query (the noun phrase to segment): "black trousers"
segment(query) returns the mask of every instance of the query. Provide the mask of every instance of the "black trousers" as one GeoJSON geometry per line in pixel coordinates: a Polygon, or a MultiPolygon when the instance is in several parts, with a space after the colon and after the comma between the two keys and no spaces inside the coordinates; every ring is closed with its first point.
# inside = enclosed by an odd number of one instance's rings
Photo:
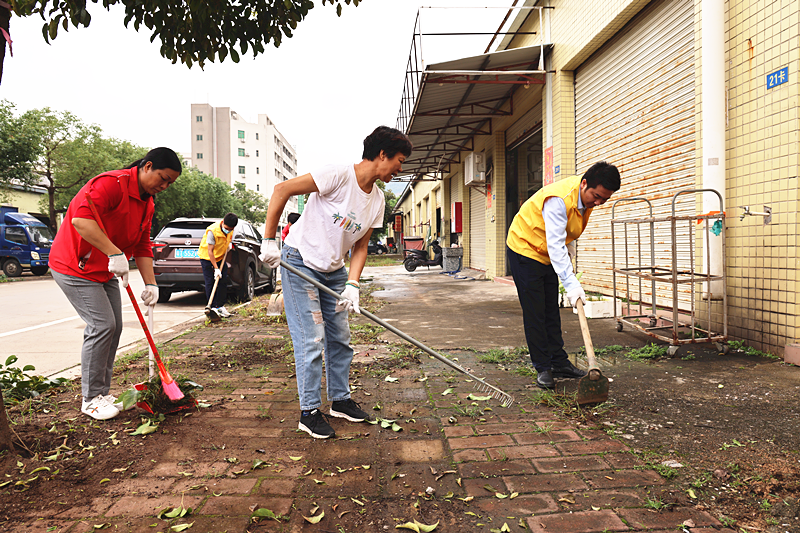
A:
{"type": "Polygon", "coordinates": [[[507,247],[508,262],[516,287],[523,314],[524,329],[532,363],[537,372],[555,367],[563,367],[569,364],[568,356],[565,350],[561,329],[558,286],[559,282],[558,277],[552,265],[546,265],[535,260],[521,255],[507,247]]]}
{"type": "MultiPolygon", "coordinates": [[[[211,305],[212,308],[218,308],[225,305],[227,298],[227,263],[222,265],[222,276],[218,284],[214,299],[211,305]]],[[[200,260],[204,278],[206,303],[211,296],[211,292],[214,285],[214,268],[212,264],[209,260],[202,259],[200,260]]]]}

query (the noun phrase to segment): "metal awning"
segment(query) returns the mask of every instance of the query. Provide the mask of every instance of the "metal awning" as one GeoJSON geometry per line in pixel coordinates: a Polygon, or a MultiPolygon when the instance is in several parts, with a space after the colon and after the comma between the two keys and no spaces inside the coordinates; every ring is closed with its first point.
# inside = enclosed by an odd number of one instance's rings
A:
{"type": "Polygon", "coordinates": [[[409,60],[400,111],[397,120],[397,128],[409,135],[415,149],[404,164],[403,175],[409,177],[436,179],[439,173],[450,173],[452,164],[460,164],[460,152],[474,150],[474,135],[488,135],[492,133],[492,118],[513,115],[513,95],[516,90],[526,90],[531,84],[545,84],[544,53],[553,45],[543,44],[484,54],[430,65],[424,70],[413,70],[414,53],[409,60]]]}

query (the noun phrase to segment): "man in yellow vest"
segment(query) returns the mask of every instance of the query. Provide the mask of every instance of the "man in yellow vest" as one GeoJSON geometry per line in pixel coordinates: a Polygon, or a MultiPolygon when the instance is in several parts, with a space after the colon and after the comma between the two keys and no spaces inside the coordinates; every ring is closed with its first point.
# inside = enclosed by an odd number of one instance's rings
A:
{"type": "Polygon", "coordinates": [[[573,243],[584,231],[593,208],[606,202],[620,187],[620,176],[616,166],[604,162],[598,162],[591,166],[583,176],[573,176],[543,187],[524,203],[514,218],[507,237],[507,252],[509,264],[523,312],[524,329],[532,363],[537,371],[536,383],[540,388],[551,389],[555,386],[554,378],[579,378],[587,373],[575,367],[568,359],[561,332],[559,305],[558,282],[560,278],[572,307],[576,306],[578,299],[586,303],[586,295],[574,273],[571,260],[573,243]]]}
{"type": "Polygon", "coordinates": [[[232,315],[224,306],[227,296],[225,281],[225,276],[227,272],[226,264],[220,264],[233,238],[233,231],[238,222],[238,216],[233,213],[227,213],[221,222],[210,225],[206,230],[199,247],[198,252],[204,277],[206,298],[210,299],[215,280],[219,278],[218,287],[210,306],[219,316],[228,317],[232,315]]]}

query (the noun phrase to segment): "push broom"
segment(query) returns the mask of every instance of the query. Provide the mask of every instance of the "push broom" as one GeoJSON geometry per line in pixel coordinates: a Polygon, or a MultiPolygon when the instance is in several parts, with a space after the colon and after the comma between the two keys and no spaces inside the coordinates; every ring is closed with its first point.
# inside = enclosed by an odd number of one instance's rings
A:
{"type": "MultiPolygon", "coordinates": [[[[159,370],[160,378],[162,382],[162,388],[170,400],[177,401],[182,399],[184,395],[169,373],[166,369],[158,353],[155,343],[147,326],[131,288],[129,284],[126,288],[129,297],[145,334],[159,370]]],[[[107,236],[106,230],[93,201],[87,191],[85,196],[89,206],[102,232],[107,236]]]]}
{"type": "MultiPolygon", "coordinates": [[[[360,313],[364,316],[394,333],[403,339],[419,348],[440,361],[475,380],[477,389],[482,392],[490,393],[490,396],[500,401],[503,407],[509,407],[513,404],[514,399],[511,395],[488,383],[484,380],[477,377],[464,368],[435,351],[369,312],[361,308],[360,313]]],[[[331,289],[320,283],[282,260],[280,261],[281,266],[326,293],[340,300],[346,299],[331,289]]]]}

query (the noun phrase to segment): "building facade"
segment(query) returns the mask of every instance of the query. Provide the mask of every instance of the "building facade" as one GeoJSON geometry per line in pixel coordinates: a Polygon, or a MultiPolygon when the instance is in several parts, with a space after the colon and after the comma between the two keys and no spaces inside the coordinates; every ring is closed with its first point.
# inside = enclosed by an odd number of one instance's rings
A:
{"type": "MultiPolygon", "coordinates": [[[[198,170],[218,178],[231,186],[241,182],[248,189],[270,198],[275,185],[297,176],[297,154],[294,148],[279,131],[266,114],[259,114],[257,123],[247,122],[235,111],[228,107],[213,107],[208,104],[191,104],[191,162],[198,170]]],[[[285,225],[287,214],[298,211],[297,198],[290,198],[281,217],[280,226],[285,225]]]]}
{"type": "Polygon", "coordinates": [[[778,355],[800,336],[800,309],[795,305],[798,276],[797,217],[798,175],[798,78],[800,3],[794,0],[770,2],[726,0],[616,0],[600,4],[562,0],[528,1],[509,17],[508,33],[496,36],[494,52],[438,64],[408,75],[418,87],[402,105],[397,125],[409,134],[416,147],[409,168],[415,176],[396,209],[404,221],[403,235],[415,234],[417,228],[441,228],[440,240],[464,246],[464,265],[485,270],[488,277],[507,276],[505,241],[509,225],[522,203],[544,185],[586,171],[592,163],[605,159],[621,170],[622,187],[607,204],[595,209],[578,245],[577,268],[587,291],[611,295],[621,282],[613,271],[626,266],[686,270],[723,278],[709,283],[645,283],[634,292],[638,301],[651,302],[654,294],[662,309],[696,310],[707,327],[719,330],[726,322],[728,337],[778,355]],[[459,202],[461,233],[450,235],[454,203],[459,202]],[[480,154],[485,166],[476,180],[474,163],[467,165],[469,154],[480,154]],[[670,221],[644,225],[617,222],[642,219],[681,219],[673,227],[670,221]],[[713,217],[716,211],[725,212],[724,227],[710,227],[713,217]]]}

